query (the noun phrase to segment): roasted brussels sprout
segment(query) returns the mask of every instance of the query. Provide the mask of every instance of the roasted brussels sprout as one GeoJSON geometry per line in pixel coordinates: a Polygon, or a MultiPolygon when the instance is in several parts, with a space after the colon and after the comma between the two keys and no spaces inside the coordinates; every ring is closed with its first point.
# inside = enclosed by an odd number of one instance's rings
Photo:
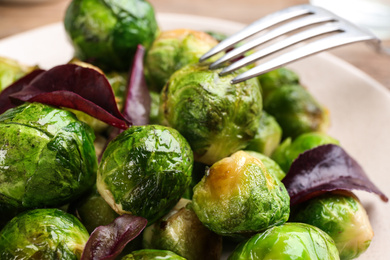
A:
{"type": "Polygon", "coordinates": [[[129,254],[124,257],[120,259],[122,260],[172,260],[186,260],[186,259],[170,251],[165,250],[149,249],[141,249],[143,250],[134,251],[130,254],[129,254]]]}
{"type": "Polygon", "coordinates": [[[186,65],[196,63],[198,62],[200,57],[218,43],[215,39],[206,33],[201,31],[196,31],[188,29],[175,29],[177,30],[166,31],[162,32],[153,43],[153,44],[146,56],[146,79],[150,88],[156,91],[160,92],[172,74],[177,70],[186,65]]]}
{"type": "Polygon", "coordinates": [[[150,124],[157,124],[160,122],[159,117],[159,112],[160,98],[160,94],[154,91],[149,91],[151,99],[151,103],[150,112],[149,118],[150,124]]]}
{"type": "Polygon", "coordinates": [[[258,159],[242,151],[239,151],[230,156],[219,161],[212,165],[199,184],[195,185],[193,199],[193,208],[202,223],[211,230],[218,234],[235,237],[246,236],[262,231],[272,226],[282,224],[287,221],[289,214],[289,196],[283,184],[272,174],[270,174],[262,162],[258,159]]]}
{"type": "Polygon", "coordinates": [[[297,206],[292,217],[292,221],[307,223],[317,227],[329,234],[335,242],[340,255],[340,259],[347,260],[356,258],[368,248],[374,235],[366,212],[356,196],[349,192],[340,193],[338,192],[331,192],[312,199],[297,206]]]}
{"type": "Polygon", "coordinates": [[[145,248],[169,250],[189,260],[203,259],[214,260],[212,259],[219,260],[222,252],[222,237],[212,232],[201,223],[195,213],[191,208],[191,201],[186,199],[181,199],[177,205],[164,217],[145,229],[143,236],[143,243],[145,248]]]}
{"type": "Polygon", "coordinates": [[[119,216],[107,203],[101,196],[95,188],[91,193],[84,197],[80,200],[71,204],[68,211],[76,216],[82,223],[88,231],[90,233],[95,230],[96,227],[100,226],[104,226],[109,224],[115,220],[115,218],[119,216]]]}
{"type": "Polygon", "coordinates": [[[235,73],[220,77],[219,70],[209,70],[207,64],[192,64],[184,67],[173,74],[161,93],[160,113],[163,123],[175,128],[185,137],[192,147],[196,161],[209,165],[247,146],[248,142],[253,138],[259,126],[262,109],[262,103],[259,85],[257,80],[253,79],[233,85],[229,82],[235,77],[235,73]]]}
{"type": "Polygon", "coordinates": [[[153,7],[147,1],[141,0],[130,0],[126,1],[114,0],[107,1],[101,0],[73,0],[67,9],[65,16],[64,23],[66,31],[75,49],[75,56],[84,61],[90,62],[107,71],[112,70],[123,70],[127,71],[131,63],[138,44],[142,44],[145,48],[149,48],[158,33],[158,28],[153,7]]]}
{"type": "Polygon", "coordinates": [[[332,239],[323,231],[311,225],[300,223],[286,223],[280,226],[276,226],[269,229],[262,233],[256,234],[247,241],[242,243],[236,248],[228,259],[229,260],[261,260],[269,259],[288,260],[292,259],[297,260],[338,260],[339,257],[337,249],[332,239]]]}
{"type": "Polygon", "coordinates": [[[280,167],[276,162],[269,157],[257,152],[253,151],[245,151],[245,152],[254,157],[258,159],[262,162],[269,173],[274,175],[278,180],[282,180],[284,178],[286,174],[280,167]]]}
{"type": "Polygon", "coordinates": [[[3,57],[0,57],[0,92],[17,80],[32,71],[38,67],[35,66],[30,66],[21,64],[15,60],[3,57]]]}
{"type": "Polygon", "coordinates": [[[293,71],[289,69],[285,68],[280,68],[263,74],[259,76],[258,75],[258,79],[262,88],[262,90],[263,98],[266,99],[271,92],[277,89],[282,86],[287,85],[294,85],[299,84],[299,76],[293,71]]]}
{"type": "Polygon", "coordinates": [[[318,131],[324,131],[328,128],[329,122],[329,118],[328,111],[318,103],[312,95],[305,88],[300,85],[284,85],[272,91],[264,100],[264,109],[275,118],[281,127],[283,134],[283,138],[291,137],[294,138],[303,133],[318,131]]]}
{"type": "Polygon", "coordinates": [[[84,226],[72,215],[57,209],[36,209],[22,213],[11,220],[0,232],[0,259],[4,260],[23,259],[80,259],[85,245],[89,237],[88,233],[84,226]]]}
{"type": "Polygon", "coordinates": [[[270,157],[272,153],[277,147],[280,143],[282,136],[282,130],[281,128],[273,116],[269,115],[267,112],[263,111],[260,121],[260,125],[253,139],[249,143],[245,149],[255,151],[263,154],[270,157]]]}
{"type": "Polygon", "coordinates": [[[316,132],[311,132],[313,133],[308,133],[300,135],[296,139],[292,141],[291,138],[287,138],[274,152],[271,157],[282,169],[283,171],[287,173],[293,161],[302,153],[306,151],[321,145],[330,144],[334,144],[338,145],[339,141],[328,135],[324,133],[316,132]]]}
{"type": "Polygon", "coordinates": [[[25,103],[25,104],[8,110],[0,116],[0,204],[6,204],[25,209],[36,207],[55,207],[60,206],[73,200],[92,187],[96,178],[97,160],[93,144],[94,136],[92,129],[87,125],[81,122],[70,112],[38,103],[25,103]]]}
{"type": "Polygon", "coordinates": [[[186,140],[174,129],[167,127],[155,125],[131,127],[115,138],[107,147],[103,155],[98,169],[97,186],[99,192],[111,207],[119,214],[129,213],[147,218],[149,225],[167,213],[179,200],[191,182],[191,175],[193,164],[193,155],[190,147],[186,140]]]}

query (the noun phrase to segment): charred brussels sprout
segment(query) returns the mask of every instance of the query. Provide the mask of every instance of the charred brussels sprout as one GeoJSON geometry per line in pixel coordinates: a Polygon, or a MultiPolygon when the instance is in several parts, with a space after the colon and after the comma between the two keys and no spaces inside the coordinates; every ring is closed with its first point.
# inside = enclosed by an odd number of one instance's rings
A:
{"type": "Polygon", "coordinates": [[[147,1],[141,0],[129,0],[125,1],[117,0],[73,0],[67,9],[64,21],[66,31],[70,38],[75,49],[75,54],[79,59],[90,62],[106,70],[128,70],[138,44],[142,44],[145,48],[149,48],[158,33],[158,28],[153,7],[147,1]]]}
{"type": "Polygon", "coordinates": [[[123,260],[173,260],[186,260],[186,259],[170,251],[165,250],[149,249],[141,249],[143,250],[134,251],[131,253],[120,259],[123,260]]]}
{"type": "Polygon", "coordinates": [[[166,124],[178,130],[189,142],[194,152],[195,160],[209,165],[247,146],[248,142],[253,138],[259,126],[262,109],[262,103],[260,90],[257,79],[253,79],[233,85],[229,82],[235,77],[234,73],[222,77],[218,76],[219,70],[209,70],[208,65],[192,64],[184,67],[173,74],[161,93],[160,114],[166,124]]]}
{"type": "Polygon", "coordinates": [[[99,192],[111,207],[119,214],[127,213],[145,217],[150,224],[167,213],[179,200],[191,182],[191,175],[193,164],[193,155],[190,146],[182,136],[174,129],[167,127],[154,125],[131,127],[122,133],[108,145],[103,155],[98,169],[97,186],[99,192]]]}
{"type": "Polygon", "coordinates": [[[21,64],[16,61],[15,60],[3,57],[0,57],[0,92],[17,80],[37,68],[36,66],[29,66],[21,64]]]}
{"type": "Polygon", "coordinates": [[[329,116],[327,110],[321,106],[309,92],[305,88],[300,85],[285,85],[276,89],[270,93],[268,95],[264,100],[264,109],[275,118],[281,127],[283,134],[283,138],[291,137],[294,138],[303,133],[318,131],[325,131],[329,124],[329,116]]]}
{"type": "Polygon", "coordinates": [[[148,86],[157,91],[160,92],[171,75],[177,70],[186,65],[196,63],[198,62],[200,57],[218,43],[213,37],[204,32],[185,29],[177,29],[175,30],[162,32],[153,43],[153,44],[146,56],[146,78],[148,82],[148,86]]]}
{"type": "Polygon", "coordinates": [[[292,259],[297,260],[338,260],[339,256],[335,245],[332,239],[323,231],[311,225],[300,223],[287,223],[283,225],[273,227],[263,232],[255,235],[247,241],[239,245],[228,259],[229,260],[264,260],[269,259],[288,260],[292,259]]]}
{"type": "Polygon", "coordinates": [[[20,208],[60,206],[71,201],[92,187],[96,178],[97,160],[93,144],[94,134],[90,127],[78,120],[75,115],[67,111],[36,103],[27,103],[18,107],[10,109],[0,116],[0,204],[8,204],[20,208]]]}
{"type": "Polygon", "coordinates": [[[191,201],[182,198],[177,205],[165,216],[152,225],[146,228],[143,234],[143,239],[145,248],[151,248],[169,250],[189,260],[203,259],[214,260],[220,259],[222,248],[222,238],[205,227],[199,220],[195,213],[191,208],[191,201]]]}
{"type": "Polygon", "coordinates": [[[302,153],[306,151],[321,145],[330,144],[334,144],[338,145],[339,141],[328,135],[323,133],[311,132],[313,133],[308,133],[300,135],[296,139],[292,141],[291,138],[287,138],[274,152],[271,157],[283,170],[283,171],[287,173],[293,161],[302,153]]]}
{"type": "Polygon", "coordinates": [[[204,225],[213,231],[218,234],[235,237],[251,235],[264,230],[272,226],[282,224],[287,221],[289,214],[289,196],[283,184],[272,174],[270,174],[262,162],[258,159],[242,151],[239,151],[230,156],[219,161],[212,166],[203,178],[200,183],[195,186],[193,198],[193,208],[199,218],[204,225]]]}
{"type": "Polygon", "coordinates": [[[340,259],[348,260],[356,258],[368,248],[373,237],[373,232],[367,215],[365,210],[357,198],[351,193],[328,193],[312,199],[298,206],[293,215],[293,221],[303,222],[317,227],[329,234],[335,242],[340,254],[340,259]]]}
{"type": "Polygon", "coordinates": [[[254,157],[260,160],[264,165],[268,172],[274,175],[278,180],[282,180],[285,176],[286,174],[275,161],[270,158],[269,157],[257,152],[253,151],[245,151],[245,152],[254,157]]]}
{"type": "Polygon", "coordinates": [[[0,232],[0,259],[4,260],[19,259],[61,259],[68,260],[80,259],[85,245],[89,237],[88,233],[84,226],[72,215],[57,209],[35,209],[21,214],[12,219],[0,232]]]}
{"type": "Polygon", "coordinates": [[[260,121],[260,125],[253,139],[249,143],[245,149],[255,151],[263,154],[270,157],[272,153],[280,143],[282,136],[282,130],[275,118],[268,114],[267,112],[263,111],[260,121]]]}

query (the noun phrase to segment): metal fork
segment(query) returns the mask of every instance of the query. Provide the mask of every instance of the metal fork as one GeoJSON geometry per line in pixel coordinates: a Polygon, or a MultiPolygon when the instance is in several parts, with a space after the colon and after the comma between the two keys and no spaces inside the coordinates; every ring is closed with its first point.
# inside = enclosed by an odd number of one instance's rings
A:
{"type": "Polygon", "coordinates": [[[217,60],[210,65],[210,69],[216,69],[244,54],[250,50],[274,39],[302,28],[309,26],[311,27],[296,33],[281,40],[256,52],[238,60],[230,64],[221,71],[219,75],[224,75],[247,65],[251,64],[260,59],[275,53],[295,44],[326,34],[335,33],[308,43],[258,65],[255,67],[239,75],[232,80],[233,84],[243,81],[275,69],[302,58],[336,47],[352,43],[364,41],[368,41],[374,45],[379,51],[380,47],[380,40],[373,34],[367,30],[360,28],[340,17],[322,8],[315,6],[306,4],[290,7],[266,16],[249,25],[242,30],[234,34],[221,42],[200,58],[201,62],[221,52],[230,48],[245,39],[278,24],[279,26],[264,33],[258,37],[245,43],[241,46],[233,49],[217,60]]]}

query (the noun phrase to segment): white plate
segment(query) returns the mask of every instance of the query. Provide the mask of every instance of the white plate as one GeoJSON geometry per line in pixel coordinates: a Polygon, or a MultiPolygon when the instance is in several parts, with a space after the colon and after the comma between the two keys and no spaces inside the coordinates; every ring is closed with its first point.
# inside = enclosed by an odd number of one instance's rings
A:
{"type": "MultiPolygon", "coordinates": [[[[330,110],[332,123],[329,134],[339,139],[342,145],[363,167],[372,180],[386,195],[390,196],[390,137],[390,92],[381,85],[357,69],[345,62],[327,53],[323,53],[292,64],[291,68],[298,72],[304,85],[306,85],[316,98],[330,110]]],[[[0,41],[0,55],[14,58],[25,64],[37,64],[44,68],[49,68],[55,65],[66,63],[72,56],[73,51],[67,40],[62,24],[58,23],[16,35],[0,41]]],[[[370,247],[359,259],[388,259],[390,231],[390,205],[384,203],[375,195],[363,192],[357,192],[368,212],[375,235],[370,247]]],[[[242,28],[243,24],[217,19],[189,15],[167,14],[158,14],[158,20],[162,30],[177,28],[188,28],[200,30],[210,30],[230,34],[242,28]]]]}

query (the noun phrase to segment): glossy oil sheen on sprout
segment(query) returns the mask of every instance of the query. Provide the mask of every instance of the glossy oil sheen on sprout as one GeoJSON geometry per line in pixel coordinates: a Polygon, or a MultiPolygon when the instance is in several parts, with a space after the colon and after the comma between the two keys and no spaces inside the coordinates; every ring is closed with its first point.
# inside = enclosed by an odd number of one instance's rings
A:
{"type": "Polygon", "coordinates": [[[274,175],[269,173],[262,162],[258,159],[242,151],[240,151],[227,158],[222,159],[213,165],[206,174],[200,183],[195,186],[193,198],[193,208],[202,223],[207,227],[218,234],[230,236],[250,235],[264,230],[271,226],[283,224],[289,218],[289,197],[284,186],[274,175]]]}
{"type": "Polygon", "coordinates": [[[269,260],[273,259],[284,260],[309,260],[338,260],[339,256],[335,245],[332,239],[324,232],[316,227],[301,223],[287,223],[280,226],[276,226],[269,229],[262,233],[256,234],[247,241],[240,244],[234,251],[228,260],[269,260]]]}
{"type": "Polygon", "coordinates": [[[0,259],[4,260],[25,259],[29,259],[50,260],[54,259],[73,260],[80,259],[83,250],[89,236],[87,231],[77,218],[72,215],[57,209],[37,209],[22,213],[10,221],[0,232],[0,259]]]}
{"type": "Polygon", "coordinates": [[[174,129],[162,126],[154,125],[138,126],[131,127],[125,131],[112,141],[106,149],[102,158],[99,168],[97,185],[99,192],[103,197],[119,214],[130,213],[147,218],[150,225],[154,221],[168,212],[177,202],[183,194],[191,181],[191,176],[193,161],[193,156],[189,145],[183,137],[174,129]]]}
{"type": "Polygon", "coordinates": [[[17,207],[27,208],[49,206],[59,206],[68,202],[90,188],[95,183],[97,165],[97,161],[93,144],[94,136],[93,132],[86,124],[82,123],[70,112],[37,103],[26,104],[9,110],[0,116],[0,204],[11,204],[17,207]]]}
{"type": "Polygon", "coordinates": [[[340,259],[347,260],[356,258],[368,248],[370,244],[374,234],[366,212],[356,196],[351,193],[328,193],[312,199],[299,205],[293,216],[293,220],[310,224],[319,228],[329,234],[335,242],[340,254],[340,259]]]}
{"type": "Polygon", "coordinates": [[[218,76],[219,70],[208,70],[208,65],[193,64],[184,67],[173,74],[164,88],[161,94],[160,114],[164,119],[164,123],[178,130],[189,142],[194,152],[195,160],[209,165],[245,147],[254,136],[260,124],[260,119],[262,111],[262,102],[259,84],[255,78],[242,83],[233,85],[229,83],[236,74],[231,74],[222,77],[218,76]]]}

